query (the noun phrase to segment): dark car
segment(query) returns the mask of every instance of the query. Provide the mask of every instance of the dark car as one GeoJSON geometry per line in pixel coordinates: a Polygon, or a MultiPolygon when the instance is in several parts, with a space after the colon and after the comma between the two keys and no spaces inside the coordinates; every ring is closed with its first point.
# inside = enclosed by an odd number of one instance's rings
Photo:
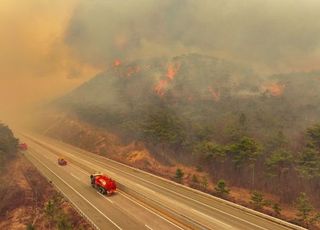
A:
{"type": "Polygon", "coordinates": [[[58,158],[58,164],[62,166],[67,165],[67,161],[63,158],[58,158]]]}

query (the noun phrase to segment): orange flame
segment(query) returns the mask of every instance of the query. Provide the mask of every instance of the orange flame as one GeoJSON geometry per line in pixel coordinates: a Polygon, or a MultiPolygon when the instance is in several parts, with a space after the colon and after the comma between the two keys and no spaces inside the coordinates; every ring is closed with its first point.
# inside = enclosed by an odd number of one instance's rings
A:
{"type": "Polygon", "coordinates": [[[219,92],[215,90],[210,86],[209,85],[208,89],[211,95],[212,95],[212,99],[216,102],[220,100],[220,92],[219,92]]]}
{"type": "Polygon", "coordinates": [[[274,83],[269,85],[263,86],[264,91],[268,93],[273,96],[280,96],[282,95],[284,91],[285,85],[282,85],[278,83],[274,83]]]}
{"type": "Polygon", "coordinates": [[[113,66],[114,67],[116,67],[121,65],[121,60],[120,59],[116,59],[115,61],[114,59],[113,66]]]}
{"type": "Polygon", "coordinates": [[[154,90],[159,96],[163,96],[165,93],[165,91],[168,85],[168,81],[166,80],[160,80],[156,86],[155,85],[154,90]]]}
{"type": "Polygon", "coordinates": [[[159,96],[163,96],[164,95],[167,88],[170,82],[171,81],[173,80],[178,71],[180,67],[180,65],[179,64],[175,64],[169,63],[168,68],[167,66],[167,71],[166,76],[167,78],[163,80],[161,80],[155,85],[154,90],[159,96]]]}
{"type": "Polygon", "coordinates": [[[173,79],[177,73],[180,67],[180,65],[178,64],[174,64],[170,63],[168,66],[167,70],[167,74],[166,75],[169,80],[173,80],[173,79]]]}
{"type": "Polygon", "coordinates": [[[188,96],[187,100],[190,102],[194,101],[193,100],[193,96],[188,96]]]}

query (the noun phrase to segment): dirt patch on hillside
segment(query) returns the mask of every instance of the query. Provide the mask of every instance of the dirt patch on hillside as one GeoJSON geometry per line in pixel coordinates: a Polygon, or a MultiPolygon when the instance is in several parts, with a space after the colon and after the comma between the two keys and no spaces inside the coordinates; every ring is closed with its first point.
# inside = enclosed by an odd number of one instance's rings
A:
{"type": "Polygon", "coordinates": [[[1,173],[0,180],[0,229],[26,229],[27,225],[33,226],[37,229],[56,229],[55,223],[48,216],[45,211],[47,202],[57,196],[61,197],[60,202],[56,205],[63,210],[63,214],[66,222],[68,222],[73,229],[92,229],[90,225],[79,215],[67,201],[62,198],[54,188],[35,168],[24,156],[20,155],[14,159],[7,163],[5,170],[1,173]]]}

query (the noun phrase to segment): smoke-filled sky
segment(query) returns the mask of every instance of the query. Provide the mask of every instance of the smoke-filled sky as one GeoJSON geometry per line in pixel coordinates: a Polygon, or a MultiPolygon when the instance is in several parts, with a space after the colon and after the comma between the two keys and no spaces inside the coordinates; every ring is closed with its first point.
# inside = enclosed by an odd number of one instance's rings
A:
{"type": "Polygon", "coordinates": [[[27,108],[51,99],[53,97],[61,94],[78,84],[80,84],[80,80],[88,74],[93,74],[90,66],[83,65],[73,58],[68,47],[64,43],[64,34],[75,6],[76,1],[69,1],[57,0],[53,1],[37,0],[0,0],[0,121],[3,114],[12,116],[12,112],[19,112],[27,108]]]}
{"type": "Polygon", "coordinates": [[[281,72],[317,69],[320,63],[320,22],[319,18],[320,0],[173,0],[8,0],[0,0],[0,113],[6,111],[14,111],[48,101],[67,92],[109,65],[114,59],[119,58],[125,62],[133,59],[167,55],[177,55],[190,52],[197,52],[242,62],[254,67],[259,71],[281,72]]]}

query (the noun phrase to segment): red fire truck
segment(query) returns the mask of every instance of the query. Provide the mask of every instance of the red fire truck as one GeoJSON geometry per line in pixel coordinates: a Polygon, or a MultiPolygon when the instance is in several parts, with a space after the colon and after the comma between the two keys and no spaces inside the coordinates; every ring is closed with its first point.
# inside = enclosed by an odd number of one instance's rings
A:
{"type": "Polygon", "coordinates": [[[95,173],[91,175],[90,176],[91,182],[91,186],[96,189],[102,194],[105,194],[110,195],[116,191],[116,184],[114,180],[113,180],[109,177],[103,174],[99,173],[95,173]]]}
{"type": "Polygon", "coordinates": [[[28,149],[28,145],[25,143],[20,143],[19,145],[19,149],[23,151],[27,150],[28,149]]]}

